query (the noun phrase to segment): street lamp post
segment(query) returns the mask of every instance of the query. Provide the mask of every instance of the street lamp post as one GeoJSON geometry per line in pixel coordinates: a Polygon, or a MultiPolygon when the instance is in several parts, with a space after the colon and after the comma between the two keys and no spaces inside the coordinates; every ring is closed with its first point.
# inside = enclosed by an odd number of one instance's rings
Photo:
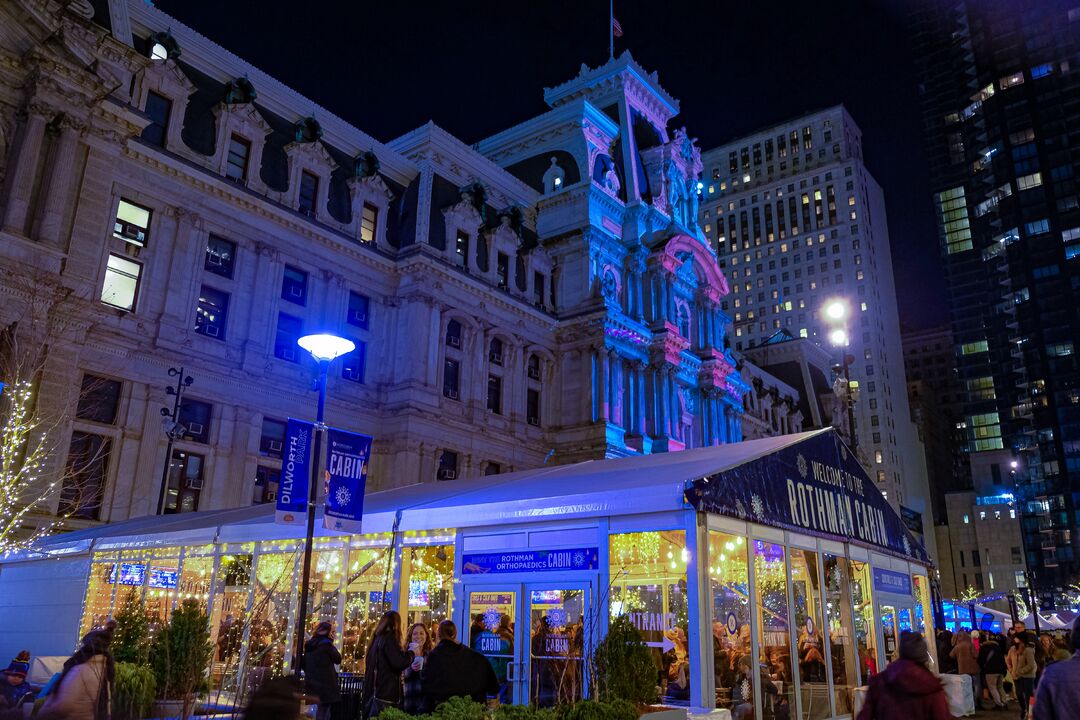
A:
{"type": "Polygon", "coordinates": [[[163,406],[160,411],[163,418],[163,429],[168,439],[156,511],[157,516],[164,513],[171,463],[171,457],[175,439],[183,434],[184,428],[177,422],[184,390],[193,383],[193,378],[184,374],[184,368],[169,367],[168,376],[176,378],[176,385],[167,387],[165,392],[174,398],[172,409],[163,406]]]}
{"type": "Polygon", "coordinates": [[[333,360],[354,350],[356,345],[350,340],[325,333],[302,336],[297,342],[299,346],[311,354],[318,366],[316,385],[318,396],[317,414],[312,437],[313,445],[311,469],[309,481],[304,552],[299,607],[294,635],[293,672],[298,676],[304,667],[304,640],[306,628],[309,585],[318,485],[320,474],[322,442],[326,429],[324,415],[328,369],[333,360]]]}

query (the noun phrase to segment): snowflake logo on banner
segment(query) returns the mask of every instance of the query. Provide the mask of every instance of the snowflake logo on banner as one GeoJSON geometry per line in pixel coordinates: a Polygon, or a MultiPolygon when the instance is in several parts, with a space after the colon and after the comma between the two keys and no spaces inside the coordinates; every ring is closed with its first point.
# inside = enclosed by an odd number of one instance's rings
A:
{"type": "Polygon", "coordinates": [[[802,478],[806,479],[808,471],[808,466],[805,457],[800,453],[797,457],[797,468],[802,478]]]}
{"type": "Polygon", "coordinates": [[[736,499],[735,504],[736,515],[741,518],[745,518],[747,514],[746,509],[744,505],[740,499],[736,499]]]}
{"type": "Polygon", "coordinates": [[[584,567],[586,563],[586,558],[583,552],[578,551],[574,554],[573,559],[573,563],[574,567],[584,567]]]}
{"type": "Polygon", "coordinates": [[[352,495],[348,489],[343,486],[339,486],[334,493],[334,499],[336,504],[339,508],[348,506],[352,498],[352,495]]]}
{"type": "Polygon", "coordinates": [[[755,516],[759,518],[764,515],[764,505],[761,498],[757,494],[753,494],[751,500],[751,508],[755,516]]]}
{"type": "Polygon", "coordinates": [[[906,534],[903,538],[903,546],[906,554],[911,555],[912,548],[910,542],[906,534]]]}

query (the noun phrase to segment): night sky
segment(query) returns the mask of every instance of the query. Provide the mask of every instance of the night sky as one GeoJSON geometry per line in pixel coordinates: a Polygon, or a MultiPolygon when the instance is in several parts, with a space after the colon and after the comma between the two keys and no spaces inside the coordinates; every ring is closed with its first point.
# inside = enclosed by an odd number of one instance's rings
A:
{"type": "MultiPolygon", "coordinates": [[[[904,4],[898,0],[838,0],[827,2],[754,2],[750,0],[637,2],[621,1],[614,8],[625,35],[616,41],[616,54],[627,48],[644,68],[658,71],[662,86],[681,102],[682,114],[675,118],[705,150],[755,129],[842,102],[863,130],[866,162],[886,194],[901,320],[912,327],[927,327],[944,322],[944,290],[921,138],[921,124],[904,4]]],[[[582,61],[594,67],[608,58],[608,4],[602,0],[563,0],[426,2],[365,0],[345,3],[228,0],[155,0],[155,5],[380,140],[387,141],[431,120],[469,144],[546,111],[541,91],[576,76],[582,61]]]]}

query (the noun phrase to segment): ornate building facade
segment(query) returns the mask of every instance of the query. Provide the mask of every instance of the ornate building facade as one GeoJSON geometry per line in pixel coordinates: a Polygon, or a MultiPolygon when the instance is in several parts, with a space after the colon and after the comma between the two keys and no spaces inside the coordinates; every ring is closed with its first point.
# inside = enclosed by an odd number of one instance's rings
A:
{"type": "Polygon", "coordinates": [[[671,126],[680,105],[627,54],[544,92],[548,112],[470,147],[431,123],[388,143],[379,142],[141,0],[57,3],[15,0],[0,7],[1,319],[10,334],[31,334],[30,314],[54,319],[59,335],[35,338],[47,348],[37,396],[68,411],[63,431],[70,439],[52,460],[51,472],[79,479],[51,501],[75,525],[152,513],[164,477],[167,513],[211,509],[272,500],[281,463],[284,420],[312,413],[312,365],[296,348],[297,336],[322,329],[345,334],[358,346],[336,366],[329,388],[328,423],[376,437],[370,480],[376,487],[453,479],[589,458],[665,451],[741,440],[744,396],[749,390],[725,341],[727,281],[697,222],[701,153],[685,131],[671,126]],[[171,366],[191,376],[170,445],[160,424],[171,366]],[[41,303],[39,289],[59,292],[65,303],[41,303]],[[67,391],[79,387],[94,394],[90,404],[67,391]]]}

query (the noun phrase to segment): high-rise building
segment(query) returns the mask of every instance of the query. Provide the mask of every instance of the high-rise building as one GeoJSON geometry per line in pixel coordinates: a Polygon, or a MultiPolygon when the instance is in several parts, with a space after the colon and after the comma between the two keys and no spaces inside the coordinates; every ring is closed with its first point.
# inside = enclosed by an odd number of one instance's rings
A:
{"type": "Polygon", "coordinates": [[[700,223],[727,277],[731,291],[723,307],[734,323],[730,338],[736,351],[761,345],[781,329],[827,348],[839,364],[842,354],[851,357],[850,376],[861,388],[855,407],[855,433],[862,459],[884,495],[930,538],[930,512],[923,450],[910,416],[905,383],[898,312],[883,193],[863,162],[860,130],[843,106],[834,106],[750,134],[702,154],[704,181],[700,223]],[[829,343],[837,318],[825,317],[825,308],[840,300],[847,344],[841,349],[829,343]]]}
{"type": "Polygon", "coordinates": [[[969,453],[1010,450],[1018,463],[1017,480],[1027,562],[1044,605],[1055,604],[1063,588],[1078,578],[1080,486],[1080,370],[1075,349],[1080,333],[1080,200],[1075,177],[1080,156],[1080,12],[1076,4],[1035,0],[960,1],[948,3],[922,2],[912,12],[913,47],[916,54],[932,187],[948,287],[969,453]]]}
{"type": "Polygon", "coordinates": [[[948,326],[908,331],[903,333],[903,346],[908,395],[913,419],[918,429],[920,439],[924,446],[935,523],[946,523],[946,493],[970,489],[971,483],[968,456],[963,447],[964,433],[962,395],[957,376],[952,332],[948,326]]]}

